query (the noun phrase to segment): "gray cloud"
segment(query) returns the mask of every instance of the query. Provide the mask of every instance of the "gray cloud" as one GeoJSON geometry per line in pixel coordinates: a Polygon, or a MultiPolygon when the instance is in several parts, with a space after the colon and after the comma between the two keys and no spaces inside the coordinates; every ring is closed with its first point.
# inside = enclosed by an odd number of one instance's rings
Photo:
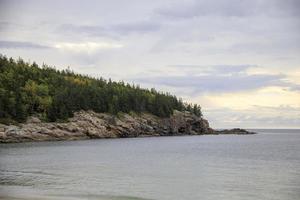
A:
{"type": "Polygon", "coordinates": [[[27,48],[34,49],[44,49],[51,48],[51,47],[30,42],[16,41],[0,41],[0,48],[9,49],[19,49],[17,48],[25,49],[29,49],[27,48]]]}
{"type": "Polygon", "coordinates": [[[141,21],[143,22],[126,23],[114,25],[109,28],[109,30],[125,34],[138,32],[140,33],[144,33],[158,31],[161,27],[161,25],[152,21],[141,21]]]}
{"type": "Polygon", "coordinates": [[[178,76],[171,75],[163,76],[160,75],[142,78],[135,78],[134,80],[138,82],[143,83],[162,85],[175,88],[189,88],[192,94],[188,94],[194,96],[201,95],[202,92],[209,93],[216,93],[237,92],[242,91],[253,90],[269,86],[280,86],[288,89],[289,90],[295,90],[299,89],[299,85],[286,81],[286,75],[282,74],[271,75],[269,74],[260,74],[250,75],[246,73],[246,70],[254,66],[250,65],[240,65],[234,66],[228,65],[212,66],[206,69],[202,67],[200,68],[193,65],[171,65],[180,68],[182,75],[178,76]],[[198,73],[202,71],[203,73],[198,73]]]}
{"type": "Polygon", "coordinates": [[[172,4],[174,5],[164,8],[157,9],[156,13],[161,16],[173,19],[185,19],[206,16],[234,17],[243,17],[257,15],[268,15],[272,17],[293,16],[299,16],[299,11],[300,5],[299,1],[295,0],[289,0],[285,1],[277,0],[267,0],[263,1],[255,0],[250,1],[232,0],[229,2],[226,0],[218,0],[212,1],[200,0],[192,1],[188,3],[172,4]]]}
{"type": "Polygon", "coordinates": [[[219,65],[217,66],[212,66],[211,69],[212,72],[218,73],[222,75],[226,74],[230,74],[243,73],[248,69],[254,67],[258,67],[255,65],[219,65]]]}
{"type": "Polygon", "coordinates": [[[205,92],[232,92],[249,90],[256,89],[268,86],[282,85],[284,83],[280,80],[285,77],[282,75],[233,75],[229,76],[215,75],[209,74],[211,75],[205,75],[183,76],[174,76],[164,77],[160,76],[154,77],[150,77],[146,79],[136,79],[136,81],[152,83],[153,84],[160,84],[172,87],[181,87],[192,88],[194,92],[198,93],[205,92]]]}
{"type": "Polygon", "coordinates": [[[198,71],[199,72],[201,72],[213,74],[215,73],[223,75],[233,74],[240,73],[245,73],[247,69],[255,67],[257,68],[259,66],[255,65],[211,65],[207,66],[201,65],[169,65],[169,67],[178,69],[179,70],[184,70],[182,71],[193,73],[193,74],[198,71]]]}
{"type": "Polygon", "coordinates": [[[11,23],[5,21],[1,21],[0,24],[0,31],[2,31],[2,30],[10,28],[12,25],[11,23]]]}
{"type": "Polygon", "coordinates": [[[62,24],[58,29],[60,31],[72,33],[72,32],[84,34],[91,36],[109,36],[116,37],[124,35],[126,35],[134,33],[139,33],[143,34],[158,31],[161,27],[160,23],[156,23],[151,21],[138,21],[136,22],[115,24],[107,26],[93,25],[92,26],[86,25],[62,24]]]}
{"type": "Polygon", "coordinates": [[[245,1],[233,0],[230,4],[226,1],[195,1],[188,4],[178,4],[174,6],[171,6],[167,8],[158,9],[157,12],[159,15],[164,16],[169,18],[173,18],[177,19],[182,18],[192,18],[202,16],[212,15],[225,16],[243,16],[251,14],[253,11],[249,5],[249,1],[245,1]]]}
{"type": "Polygon", "coordinates": [[[75,34],[80,33],[92,36],[102,36],[107,35],[106,32],[107,31],[104,27],[98,26],[81,25],[67,24],[63,24],[58,27],[58,31],[60,32],[64,32],[75,33],[75,34]]]}

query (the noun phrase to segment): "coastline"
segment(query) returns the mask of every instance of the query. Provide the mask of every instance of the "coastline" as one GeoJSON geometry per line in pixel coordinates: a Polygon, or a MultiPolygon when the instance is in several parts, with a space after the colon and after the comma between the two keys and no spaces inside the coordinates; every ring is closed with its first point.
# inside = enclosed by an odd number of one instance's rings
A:
{"type": "Polygon", "coordinates": [[[134,114],[122,114],[121,116],[117,116],[105,113],[96,113],[92,111],[81,111],[75,113],[73,117],[66,122],[61,123],[53,122],[43,122],[36,117],[29,117],[26,122],[18,125],[0,125],[0,143],[13,143],[24,142],[47,141],[76,140],[115,138],[151,137],[164,136],[199,135],[208,135],[229,134],[244,135],[253,134],[255,133],[241,129],[219,130],[215,130],[210,127],[208,121],[202,117],[199,117],[189,112],[174,111],[174,114],[168,118],[161,118],[148,113],[134,114]]]}

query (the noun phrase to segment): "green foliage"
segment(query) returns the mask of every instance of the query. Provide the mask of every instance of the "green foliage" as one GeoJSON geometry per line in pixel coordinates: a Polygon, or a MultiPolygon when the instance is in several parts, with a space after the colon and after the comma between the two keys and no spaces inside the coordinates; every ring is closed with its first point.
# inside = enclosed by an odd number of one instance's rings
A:
{"type": "Polygon", "coordinates": [[[22,122],[30,115],[37,114],[45,119],[49,121],[62,121],[73,116],[73,113],[80,110],[92,110],[96,112],[108,112],[117,115],[123,113],[135,113],[148,112],[160,117],[169,117],[175,109],[181,111],[189,111],[198,116],[202,116],[201,109],[199,105],[186,104],[176,97],[167,93],[158,92],[154,89],[149,90],[140,88],[139,86],[126,84],[123,82],[115,82],[110,79],[107,81],[102,78],[97,79],[82,75],[76,74],[68,69],[67,70],[59,71],[46,65],[40,67],[35,63],[32,64],[26,63],[21,59],[18,60],[8,59],[4,56],[0,55],[0,121],[8,122],[13,121],[22,122]]]}

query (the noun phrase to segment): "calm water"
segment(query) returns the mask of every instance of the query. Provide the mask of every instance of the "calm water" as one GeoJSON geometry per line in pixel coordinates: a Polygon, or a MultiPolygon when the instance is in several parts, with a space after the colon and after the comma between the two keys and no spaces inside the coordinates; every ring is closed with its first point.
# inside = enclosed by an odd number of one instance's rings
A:
{"type": "Polygon", "coordinates": [[[273,200],[300,199],[300,130],[259,130],[257,135],[241,136],[234,135],[167,137],[120,139],[92,140],[82,141],[29,143],[17,144],[6,144],[0,145],[0,199],[89,199],[93,200],[110,199],[118,200],[133,199],[182,200],[194,200],[198,199],[207,200],[213,199],[240,200],[252,200],[267,199],[273,200]]]}

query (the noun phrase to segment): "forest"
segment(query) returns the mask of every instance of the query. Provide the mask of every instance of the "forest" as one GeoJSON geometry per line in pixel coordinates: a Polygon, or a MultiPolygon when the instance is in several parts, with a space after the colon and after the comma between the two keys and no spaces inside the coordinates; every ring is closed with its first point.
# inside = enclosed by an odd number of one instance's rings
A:
{"type": "Polygon", "coordinates": [[[169,117],[175,110],[191,112],[198,116],[202,116],[201,107],[196,104],[189,104],[184,102],[179,98],[168,93],[159,92],[154,89],[146,89],[142,88],[138,85],[131,85],[122,81],[118,82],[101,78],[96,78],[75,73],[69,69],[63,70],[58,70],[45,64],[39,66],[34,62],[32,63],[26,62],[20,58],[16,60],[12,58],[8,58],[4,55],[0,55],[0,123],[8,124],[13,123],[24,122],[28,116],[36,115],[44,121],[63,121],[73,116],[74,112],[82,110],[92,110],[99,113],[105,112],[113,114],[134,112],[139,113],[145,112],[153,114],[159,117],[169,117]]]}

